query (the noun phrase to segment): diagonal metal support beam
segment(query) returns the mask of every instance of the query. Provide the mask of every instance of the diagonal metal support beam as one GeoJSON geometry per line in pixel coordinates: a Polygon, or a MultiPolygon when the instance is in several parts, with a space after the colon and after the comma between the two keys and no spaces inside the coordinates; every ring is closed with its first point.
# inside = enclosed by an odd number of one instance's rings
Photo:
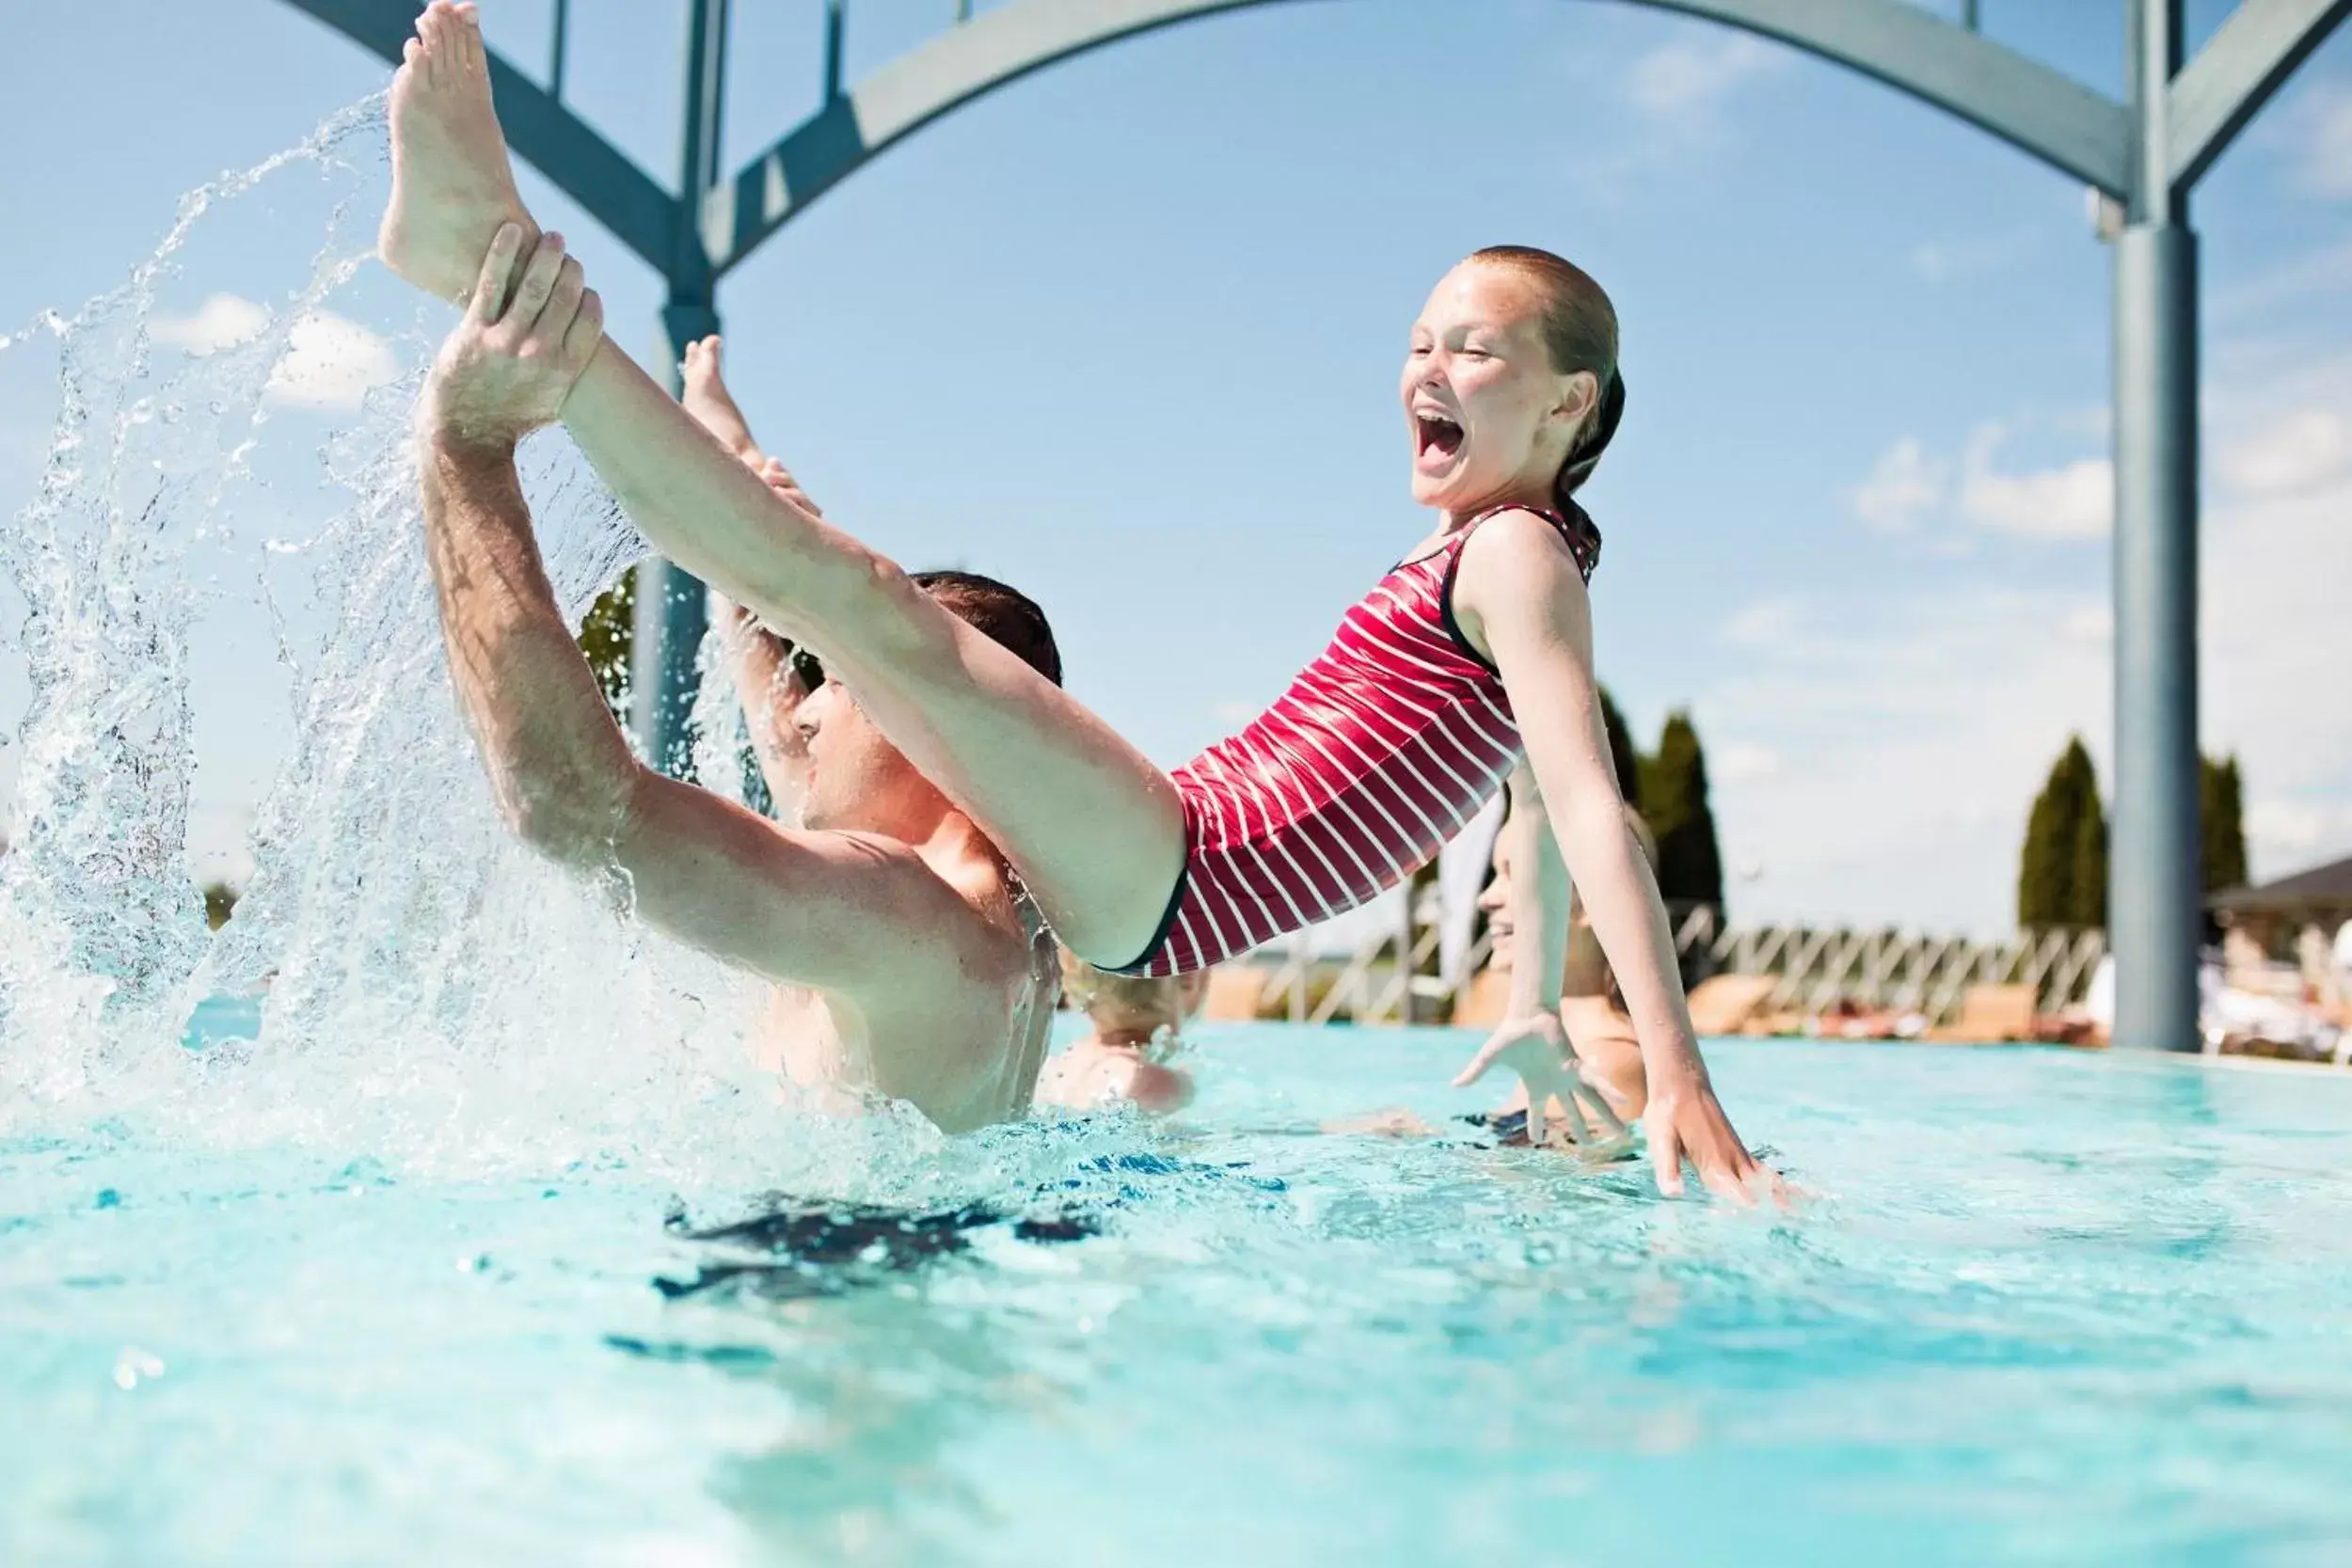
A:
{"type": "Polygon", "coordinates": [[[2064,173],[2120,198],[2130,181],[2129,120],[2122,105],[2033,59],[1902,0],[1636,0],[1642,3],[1769,37],[1867,76],[1946,111],[2064,173]]]}
{"type": "MultiPolygon", "coordinates": [[[[606,229],[664,276],[671,274],[679,210],[678,199],[545,90],[493,51],[488,63],[500,119],[511,148],[580,204],[606,229]]],[[[289,0],[290,4],[397,66],[422,6],[415,0],[289,0]]]]}
{"type": "Polygon", "coordinates": [[[2185,193],[2197,182],[2234,137],[2335,25],[2352,12],[2352,0],[2243,0],[2201,51],[2171,81],[2168,92],[2169,182],[2175,192],[2185,193]]]}
{"type": "MultiPolygon", "coordinates": [[[[741,261],[775,230],[880,151],[940,117],[1049,64],[1157,28],[1257,6],[1273,0],[1017,0],[931,39],[836,97],[706,198],[699,226],[714,271],[723,273],[741,261]]],[[[2128,120],[2122,107],[2043,65],[1899,0],[1638,0],[1657,8],[1740,27],[1862,72],[1975,124],[2058,169],[2121,198],[2128,189],[2132,163],[2128,120]]]]}

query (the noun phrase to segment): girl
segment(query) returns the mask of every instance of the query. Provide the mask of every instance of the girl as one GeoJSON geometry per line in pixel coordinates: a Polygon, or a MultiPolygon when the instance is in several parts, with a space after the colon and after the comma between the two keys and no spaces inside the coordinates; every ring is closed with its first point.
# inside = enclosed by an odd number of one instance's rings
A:
{"type": "MultiPolygon", "coordinates": [[[[1333,641],[1260,721],[1169,775],[1056,685],[935,604],[894,564],[777,491],[713,437],[595,327],[596,308],[557,237],[538,235],[515,191],[472,7],[432,0],[390,94],[394,184],[379,244],[388,265],[452,298],[531,254],[515,290],[534,316],[552,299],[571,314],[515,351],[507,390],[516,404],[550,405],[652,545],[795,641],[812,647],[892,743],[985,832],[1019,873],[1068,948],[1104,970],[1162,975],[1196,969],[1365,900],[1421,864],[1527,758],[1526,787],[1513,790],[1521,866],[1510,1015],[1458,1081],[1503,1063],[1526,1079],[1533,1108],[1579,1086],[1557,1016],[1571,865],[1639,1033],[1650,1099],[1643,1117],[1660,1190],[1677,1194],[1687,1153],[1710,1189],[1738,1196],[1769,1179],[1733,1133],[1696,1048],[1656,885],[1626,829],[1597,705],[1588,589],[1599,535],[1572,498],[1598,463],[1624,408],[1613,307],[1589,276],[1551,253],[1514,245],[1478,252],[1442,278],[1413,326],[1400,383],[1415,500],[1436,513],[1435,530],[1349,611],[1333,641]]],[[[716,343],[703,344],[688,369],[716,381],[716,343]]]]}

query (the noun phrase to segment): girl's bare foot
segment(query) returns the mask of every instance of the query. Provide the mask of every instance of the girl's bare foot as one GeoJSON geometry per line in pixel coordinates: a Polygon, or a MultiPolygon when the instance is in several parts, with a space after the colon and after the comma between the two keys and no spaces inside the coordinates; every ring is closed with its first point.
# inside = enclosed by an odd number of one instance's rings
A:
{"type": "Polygon", "coordinates": [[[756,455],[756,447],[745,418],[723,384],[721,365],[722,339],[715,335],[692,341],[686,345],[682,366],[682,405],[733,453],[749,461],[756,455]]]}
{"type": "Polygon", "coordinates": [[[521,204],[492,102],[485,47],[472,5],[434,0],[419,19],[391,89],[389,109],[393,167],[392,194],[379,232],[379,254],[395,274],[447,299],[459,299],[474,282],[492,237],[505,221],[522,224],[528,247],[539,234],[521,204]]]}

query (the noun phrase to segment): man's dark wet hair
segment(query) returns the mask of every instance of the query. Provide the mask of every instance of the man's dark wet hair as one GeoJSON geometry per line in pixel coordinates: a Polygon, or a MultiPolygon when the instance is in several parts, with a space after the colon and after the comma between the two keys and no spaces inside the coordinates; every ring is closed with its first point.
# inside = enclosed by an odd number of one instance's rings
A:
{"type": "Polygon", "coordinates": [[[1030,598],[1006,584],[981,575],[952,570],[912,573],[910,580],[953,614],[1016,655],[1057,686],[1062,685],[1062,666],[1055,638],[1042,610],[1030,598]]]}

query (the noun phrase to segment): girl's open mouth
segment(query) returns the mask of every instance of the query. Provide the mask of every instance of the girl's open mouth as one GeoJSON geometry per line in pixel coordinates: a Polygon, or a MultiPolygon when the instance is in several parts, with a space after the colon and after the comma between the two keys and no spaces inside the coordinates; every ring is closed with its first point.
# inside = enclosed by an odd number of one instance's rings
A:
{"type": "Polygon", "coordinates": [[[1422,468],[1440,467],[1450,463],[1460,451],[1464,438],[1464,429],[1456,422],[1441,415],[1417,413],[1414,417],[1416,442],[1415,465],[1422,468]]]}

